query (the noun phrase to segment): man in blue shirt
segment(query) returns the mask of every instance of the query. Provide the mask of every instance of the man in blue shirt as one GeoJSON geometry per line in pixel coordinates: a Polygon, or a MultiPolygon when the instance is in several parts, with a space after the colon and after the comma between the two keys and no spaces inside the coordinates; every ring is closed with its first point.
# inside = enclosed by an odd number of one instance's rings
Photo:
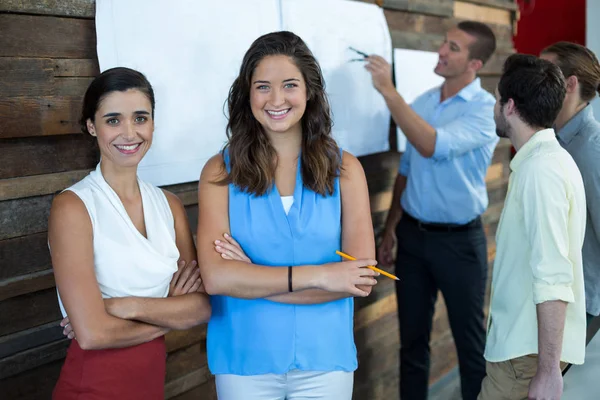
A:
{"type": "Polygon", "coordinates": [[[425,400],[427,396],[430,358],[429,342],[437,291],[441,290],[447,306],[450,324],[457,349],[460,369],[462,396],[463,400],[473,400],[477,398],[485,372],[484,348],[485,334],[483,308],[488,268],[486,239],[480,216],[488,206],[485,176],[498,140],[493,117],[494,97],[482,88],[477,73],[494,52],[496,45],[495,36],[489,27],[479,22],[464,21],[448,31],[438,51],[439,59],[434,72],[445,78],[443,85],[426,92],[409,105],[396,90],[391,79],[391,66],[380,56],[369,56],[365,68],[371,73],[374,86],[384,97],[394,120],[406,136],[408,143],[401,160],[392,202],[378,254],[380,265],[390,265],[394,260],[392,250],[397,240],[396,273],[400,279],[396,284],[400,327],[400,392],[402,400],[425,400]]]}

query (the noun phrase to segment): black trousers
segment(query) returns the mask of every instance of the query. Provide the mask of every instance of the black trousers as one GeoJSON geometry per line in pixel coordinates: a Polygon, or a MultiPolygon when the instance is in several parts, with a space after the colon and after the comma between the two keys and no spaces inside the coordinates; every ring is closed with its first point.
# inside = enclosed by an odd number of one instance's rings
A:
{"type": "Polygon", "coordinates": [[[485,374],[485,361],[483,355],[485,344],[485,334],[483,309],[488,267],[486,238],[480,218],[456,229],[443,226],[421,224],[405,212],[397,227],[398,249],[396,264],[396,273],[399,278],[396,285],[400,328],[400,395],[402,400],[427,400],[430,362],[430,338],[434,308],[438,290],[442,293],[445,301],[449,320],[458,355],[462,395],[463,400],[476,400],[485,374]]]}

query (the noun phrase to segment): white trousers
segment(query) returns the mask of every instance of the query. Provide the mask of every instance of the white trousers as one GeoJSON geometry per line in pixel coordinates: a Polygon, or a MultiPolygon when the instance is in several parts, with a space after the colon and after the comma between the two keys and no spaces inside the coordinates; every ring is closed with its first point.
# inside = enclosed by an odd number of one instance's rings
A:
{"type": "Polygon", "coordinates": [[[218,400],[303,400],[307,399],[316,400],[352,400],[354,373],[341,371],[325,372],[316,372],[293,370],[284,375],[271,374],[247,376],[224,374],[219,374],[215,376],[218,400]]]}

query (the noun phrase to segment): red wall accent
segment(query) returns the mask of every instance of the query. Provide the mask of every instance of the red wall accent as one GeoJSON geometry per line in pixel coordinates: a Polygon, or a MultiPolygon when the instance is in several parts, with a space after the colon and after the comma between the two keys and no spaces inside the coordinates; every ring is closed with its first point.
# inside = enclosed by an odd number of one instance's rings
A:
{"type": "Polygon", "coordinates": [[[515,50],[520,53],[539,55],[540,50],[557,41],[569,41],[585,45],[586,21],[586,0],[517,0],[521,13],[517,26],[517,33],[514,39],[515,50]]]}

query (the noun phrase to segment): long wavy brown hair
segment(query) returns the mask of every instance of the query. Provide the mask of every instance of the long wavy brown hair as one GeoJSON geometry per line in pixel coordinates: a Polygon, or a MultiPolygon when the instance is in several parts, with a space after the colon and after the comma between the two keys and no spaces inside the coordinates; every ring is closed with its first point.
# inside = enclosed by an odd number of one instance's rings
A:
{"type": "Polygon", "coordinates": [[[232,183],[249,194],[263,195],[274,185],[277,162],[277,154],[263,128],[253,115],[250,104],[251,79],[257,66],[264,57],[278,55],[284,55],[289,57],[301,72],[306,83],[307,100],[306,109],[301,121],[302,130],[301,171],[304,185],[320,195],[331,195],[334,190],[334,182],[341,169],[341,156],[339,148],[331,135],[332,123],[330,107],[325,91],[324,79],[319,65],[312,53],[300,37],[288,31],[281,31],[264,35],[256,39],[244,56],[239,75],[230,88],[228,99],[229,120],[227,127],[228,141],[223,150],[223,158],[227,150],[229,154],[229,173],[223,164],[225,177],[217,183],[224,184],[232,183]]]}

